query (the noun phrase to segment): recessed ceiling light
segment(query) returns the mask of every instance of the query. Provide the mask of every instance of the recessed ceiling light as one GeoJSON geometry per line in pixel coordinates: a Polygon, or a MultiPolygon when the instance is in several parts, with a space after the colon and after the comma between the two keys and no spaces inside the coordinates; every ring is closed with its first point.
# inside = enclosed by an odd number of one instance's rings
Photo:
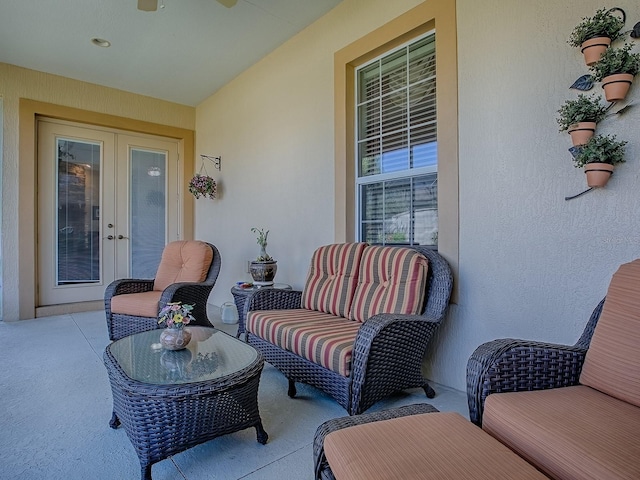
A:
{"type": "Polygon", "coordinates": [[[107,40],[100,38],[95,37],[91,39],[91,41],[94,45],[107,48],[111,46],[111,43],[107,40]]]}

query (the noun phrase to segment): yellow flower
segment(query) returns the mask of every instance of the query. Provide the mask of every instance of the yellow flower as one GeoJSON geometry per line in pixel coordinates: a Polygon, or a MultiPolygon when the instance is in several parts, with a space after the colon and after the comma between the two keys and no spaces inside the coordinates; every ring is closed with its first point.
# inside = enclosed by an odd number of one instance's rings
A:
{"type": "Polygon", "coordinates": [[[179,314],[175,314],[173,318],[174,323],[182,323],[184,318],[183,315],[179,314]]]}

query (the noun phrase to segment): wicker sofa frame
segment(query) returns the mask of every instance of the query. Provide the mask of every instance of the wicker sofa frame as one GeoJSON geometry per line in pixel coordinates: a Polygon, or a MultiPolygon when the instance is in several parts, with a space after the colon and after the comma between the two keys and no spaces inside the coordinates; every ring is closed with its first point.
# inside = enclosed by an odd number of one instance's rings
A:
{"type": "MultiPolygon", "coordinates": [[[[120,279],[114,281],[106,288],[104,297],[107,326],[110,340],[114,341],[129,335],[162,327],[158,325],[158,317],[144,317],[113,313],[111,309],[111,300],[114,296],[122,294],[140,293],[153,290],[154,279],[120,279]]],[[[163,291],[158,304],[158,313],[169,302],[180,302],[195,305],[192,314],[196,320],[190,324],[197,326],[211,327],[206,310],[207,300],[220,272],[221,262],[219,251],[214,245],[207,243],[213,251],[213,257],[206,277],[203,282],[198,283],[188,282],[183,282],[172,284],[163,291]]]]}
{"type": "MultiPolygon", "coordinates": [[[[360,327],[354,345],[351,373],[348,378],[270,343],[251,333],[247,332],[247,341],[264,355],[265,359],[285,375],[289,383],[288,395],[293,398],[296,394],[295,381],[315,386],[333,397],[351,415],[359,414],[384,397],[403,389],[421,387],[431,399],[435,394],[422,375],[422,363],[429,341],[447,313],[453,282],[450,267],[444,258],[428,247],[411,246],[428,258],[429,264],[425,308],[421,315],[380,314],[369,318],[360,327]]],[[[270,289],[256,291],[246,301],[244,314],[254,310],[289,309],[300,308],[302,292],[270,289]]]]}
{"type": "Polygon", "coordinates": [[[482,426],[482,415],[486,398],[493,393],[539,390],[578,385],[586,353],[589,347],[593,333],[605,302],[604,298],[595,308],[579,340],[573,346],[514,339],[498,339],[480,345],[473,353],[467,362],[467,392],[470,420],[478,426],[482,426]]]}

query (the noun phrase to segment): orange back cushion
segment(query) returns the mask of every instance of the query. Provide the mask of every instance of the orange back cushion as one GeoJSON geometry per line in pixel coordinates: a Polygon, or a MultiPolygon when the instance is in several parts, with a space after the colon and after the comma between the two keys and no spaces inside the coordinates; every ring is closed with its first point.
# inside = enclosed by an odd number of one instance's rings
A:
{"type": "Polygon", "coordinates": [[[580,382],[609,395],[640,407],[640,258],[632,262],[620,266],[611,281],[601,315],[595,329],[585,360],[581,374],[580,382]]]}
{"type": "Polygon", "coordinates": [[[323,246],[317,249],[313,254],[302,296],[301,307],[305,309],[314,310],[339,316],[346,317],[349,311],[357,279],[361,255],[366,245],[365,243],[346,243],[323,246]]]}
{"type": "Polygon", "coordinates": [[[182,282],[202,282],[206,277],[213,258],[213,252],[211,248],[207,243],[200,241],[176,241],[168,244],[164,249],[161,260],[154,283],[154,290],[161,291],[165,289],[172,284],[182,282]]]}
{"type": "Polygon", "coordinates": [[[414,249],[399,247],[367,246],[364,250],[360,264],[360,271],[358,277],[358,281],[350,311],[349,318],[359,322],[363,322],[372,316],[381,313],[419,314],[423,311],[428,269],[428,259],[414,249]]]}

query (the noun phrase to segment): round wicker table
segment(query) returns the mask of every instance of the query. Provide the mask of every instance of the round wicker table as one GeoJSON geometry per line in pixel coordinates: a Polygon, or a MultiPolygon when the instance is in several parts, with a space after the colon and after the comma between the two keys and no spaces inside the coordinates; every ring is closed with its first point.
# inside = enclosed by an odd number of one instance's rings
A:
{"type": "Polygon", "coordinates": [[[262,425],[257,402],[259,379],[265,361],[260,353],[252,347],[216,329],[205,327],[190,327],[193,338],[186,349],[177,351],[164,350],[159,344],[160,329],[134,334],[111,343],[105,350],[104,361],[110,381],[113,397],[113,415],[109,425],[113,428],[122,425],[140,460],[142,479],[151,479],[151,464],[216,437],[251,427],[256,429],[258,443],[266,444],[268,436],[262,425]]]}

